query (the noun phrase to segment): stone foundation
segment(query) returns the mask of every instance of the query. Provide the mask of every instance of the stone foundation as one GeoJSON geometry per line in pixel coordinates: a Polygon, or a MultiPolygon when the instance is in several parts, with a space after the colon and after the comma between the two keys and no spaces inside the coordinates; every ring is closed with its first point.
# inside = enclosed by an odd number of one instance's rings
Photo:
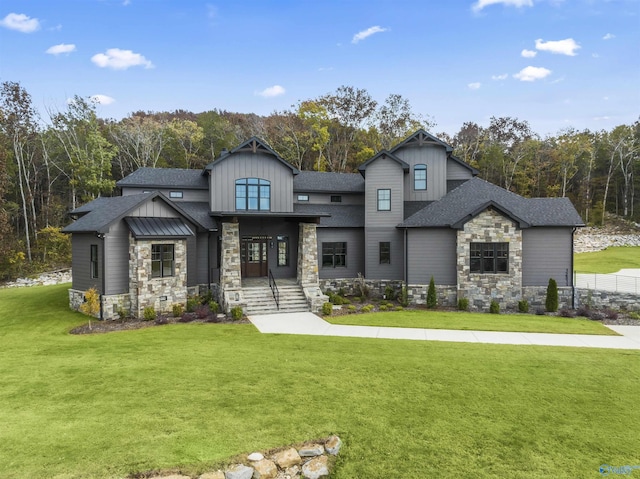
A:
{"type": "MultiPolygon", "coordinates": [[[[546,305],[546,298],[547,286],[527,286],[522,288],[522,294],[520,299],[525,300],[529,303],[529,312],[534,313],[537,308],[545,309],[546,305]]],[[[571,309],[573,303],[572,299],[573,291],[573,287],[558,287],[558,310],[565,308],[571,309]]],[[[517,311],[517,303],[514,309],[517,311]]],[[[501,310],[503,306],[501,303],[501,310]]]]}
{"type": "MultiPolygon", "coordinates": [[[[437,306],[450,307],[457,307],[457,290],[456,286],[436,285],[437,306]]],[[[426,305],[426,302],[428,290],[428,285],[409,285],[407,288],[408,298],[409,304],[422,305],[426,305]]]]}
{"type": "Polygon", "coordinates": [[[640,311],[640,295],[629,293],[602,291],[597,291],[579,288],[576,288],[576,307],[585,306],[595,309],[609,309],[632,311],[640,311]]]}
{"type": "MultiPolygon", "coordinates": [[[[345,295],[350,296],[360,296],[358,285],[361,280],[358,278],[343,278],[341,279],[319,279],[319,285],[322,291],[337,293],[342,289],[345,295]]],[[[369,290],[370,297],[383,299],[387,286],[393,287],[397,297],[401,292],[404,282],[400,280],[370,280],[364,279],[364,284],[369,290]]]]}
{"type": "MultiPolygon", "coordinates": [[[[126,292],[125,294],[111,295],[101,295],[103,320],[107,320],[122,319],[118,313],[119,311],[123,311],[127,314],[131,314],[131,296],[126,292]]],[[[84,303],[84,297],[85,291],[70,289],[68,290],[69,298],[69,308],[79,312],[80,305],[84,303]]],[[[99,319],[101,314],[99,312],[95,317],[99,319]]]]}

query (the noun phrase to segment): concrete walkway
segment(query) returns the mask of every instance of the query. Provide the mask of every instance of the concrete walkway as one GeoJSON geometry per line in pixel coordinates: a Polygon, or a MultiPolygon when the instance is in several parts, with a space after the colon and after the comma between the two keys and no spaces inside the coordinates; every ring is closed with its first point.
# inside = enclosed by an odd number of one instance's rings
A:
{"type": "Polygon", "coordinates": [[[249,316],[249,320],[254,324],[261,333],[272,334],[289,334],[327,336],[395,339],[439,341],[529,345],[584,347],[640,350],[640,326],[608,326],[623,336],[616,336],[507,332],[429,329],[338,325],[333,325],[312,313],[285,313],[279,314],[249,316]]]}

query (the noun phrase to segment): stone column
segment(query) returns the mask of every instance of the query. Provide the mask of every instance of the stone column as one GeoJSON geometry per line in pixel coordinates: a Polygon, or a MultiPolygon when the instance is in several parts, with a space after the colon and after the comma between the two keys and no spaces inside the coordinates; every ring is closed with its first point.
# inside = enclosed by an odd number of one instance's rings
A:
{"type": "Polygon", "coordinates": [[[237,306],[246,307],[242,292],[241,264],[239,228],[239,223],[222,222],[221,255],[220,280],[220,296],[224,310],[228,313],[232,307],[237,306]]]}
{"type": "Polygon", "coordinates": [[[311,311],[315,312],[319,311],[324,303],[328,301],[328,297],[323,294],[319,286],[318,265],[317,236],[316,227],[316,223],[300,223],[299,228],[298,260],[297,265],[297,281],[301,285],[311,311]]]}

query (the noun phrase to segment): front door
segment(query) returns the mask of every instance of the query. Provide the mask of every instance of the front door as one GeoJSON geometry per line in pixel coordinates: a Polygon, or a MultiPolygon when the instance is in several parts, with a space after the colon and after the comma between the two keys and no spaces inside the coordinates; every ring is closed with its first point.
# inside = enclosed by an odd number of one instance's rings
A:
{"type": "Polygon", "coordinates": [[[252,238],[248,239],[243,238],[241,244],[241,273],[242,277],[258,277],[267,276],[268,272],[267,249],[267,239],[256,239],[252,238]]]}

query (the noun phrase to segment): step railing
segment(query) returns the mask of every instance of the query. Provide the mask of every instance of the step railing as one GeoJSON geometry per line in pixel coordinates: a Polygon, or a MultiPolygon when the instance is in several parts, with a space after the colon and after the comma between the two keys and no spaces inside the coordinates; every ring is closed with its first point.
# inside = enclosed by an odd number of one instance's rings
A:
{"type": "Polygon", "coordinates": [[[279,292],[275,279],[273,276],[271,269],[269,269],[268,273],[269,285],[271,289],[276,305],[276,306],[279,311],[279,298],[280,300],[279,292]]]}

